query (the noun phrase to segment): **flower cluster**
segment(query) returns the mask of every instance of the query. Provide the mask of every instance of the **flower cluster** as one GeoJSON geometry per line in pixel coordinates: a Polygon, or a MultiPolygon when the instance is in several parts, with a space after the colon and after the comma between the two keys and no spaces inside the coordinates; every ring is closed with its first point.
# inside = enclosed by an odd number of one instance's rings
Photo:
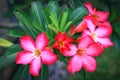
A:
{"type": "Polygon", "coordinates": [[[67,68],[69,72],[74,73],[79,71],[83,68],[82,67],[88,72],[92,72],[96,70],[96,61],[94,57],[101,55],[104,49],[109,47],[114,45],[113,44],[109,38],[112,32],[112,28],[110,24],[107,20],[109,15],[109,12],[107,12],[97,11],[95,7],[93,10],[91,3],[85,3],[84,5],[88,10],[88,15],[84,16],[84,17],[81,23],[76,26],[76,27],[73,25],[68,33],[68,35],[65,31],[64,33],[60,32],[59,31],[55,37],[55,41],[52,45],[52,48],[47,47],[49,43],[49,41],[45,33],[43,32],[36,37],[36,41],[34,43],[34,40],[29,36],[25,36],[21,37],[20,41],[20,45],[24,50],[18,53],[17,57],[16,58],[16,63],[19,64],[24,64],[22,65],[30,64],[30,68],[29,71],[33,76],[37,76],[39,75],[39,71],[41,67],[42,63],[47,64],[47,65],[52,64],[57,61],[58,57],[57,56],[53,51],[55,51],[52,49],[56,49],[59,50],[60,54],[61,54],[64,56],[69,57],[68,62],[67,68]],[[77,33],[81,33],[81,35],[75,39],[71,37],[77,33]]]}

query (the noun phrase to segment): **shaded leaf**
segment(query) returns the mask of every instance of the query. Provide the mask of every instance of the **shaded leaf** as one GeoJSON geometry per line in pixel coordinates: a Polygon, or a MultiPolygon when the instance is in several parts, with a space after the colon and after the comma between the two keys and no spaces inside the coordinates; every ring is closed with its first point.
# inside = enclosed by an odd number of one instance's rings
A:
{"type": "Polygon", "coordinates": [[[82,19],[84,15],[85,16],[87,13],[87,9],[85,7],[81,6],[82,7],[79,7],[73,11],[70,15],[69,20],[73,22],[74,23],[78,22],[77,21],[82,19]]]}
{"type": "Polygon", "coordinates": [[[27,34],[23,31],[21,30],[11,30],[8,32],[9,36],[21,38],[20,37],[27,34]]]}
{"type": "Polygon", "coordinates": [[[6,67],[8,65],[15,61],[16,56],[18,51],[20,51],[21,50],[18,44],[14,44],[16,45],[12,45],[0,58],[0,68],[6,67]]]}

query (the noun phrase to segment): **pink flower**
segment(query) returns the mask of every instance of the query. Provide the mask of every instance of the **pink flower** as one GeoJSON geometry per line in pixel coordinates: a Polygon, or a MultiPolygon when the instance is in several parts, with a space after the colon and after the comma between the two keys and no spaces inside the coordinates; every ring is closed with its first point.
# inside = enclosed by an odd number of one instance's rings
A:
{"type": "Polygon", "coordinates": [[[57,55],[54,54],[51,50],[47,48],[48,42],[49,44],[48,38],[47,38],[45,33],[42,33],[38,35],[35,42],[34,41],[30,36],[22,36],[20,40],[20,44],[21,48],[25,49],[24,50],[18,53],[17,57],[16,58],[16,64],[21,64],[25,65],[30,64],[30,67],[29,72],[34,76],[38,76],[39,74],[40,69],[42,66],[42,62],[45,64],[49,65],[52,64],[56,61],[57,61],[57,55]]]}
{"type": "Polygon", "coordinates": [[[109,15],[109,12],[97,11],[95,7],[93,10],[92,4],[88,2],[84,3],[84,6],[88,9],[89,13],[88,17],[89,16],[91,16],[93,20],[93,21],[95,24],[99,24],[99,22],[103,22],[107,20],[109,15]]]}
{"type": "Polygon", "coordinates": [[[73,39],[72,38],[68,38],[66,35],[66,33],[63,33],[63,34],[60,32],[59,31],[55,38],[55,43],[53,44],[53,48],[59,49],[61,53],[64,49],[70,50],[69,49],[69,45],[68,47],[69,43],[73,42],[73,39]]]}
{"type": "Polygon", "coordinates": [[[97,27],[96,27],[95,23],[94,25],[91,19],[92,18],[87,17],[84,19],[86,22],[86,24],[89,30],[87,30],[87,29],[83,31],[82,36],[83,37],[87,35],[90,35],[96,43],[97,42],[98,42],[102,44],[104,48],[105,47],[106,48],[110,46],[113,46],[113,44],[109,38],[109,36],[110,36],[112,32],[112,28],[109,22],[107,22],[107,21],[102,23],[102,24],[97,27]]]}
{"type": "Polygon", "coordinates": [[[67,68],[69,72],[74,73],[81,70],[82,68],[83,67],[86,71],[91,72],[92,72],[96,70],[96,60],[92,57],[100,55],[102,53],[103,49],[99,43],[95,43],[91,37],[89,36],[85,36],[87,37],[81,38],[81,39],[79,43],[78,42],[78,47],[75,46],[77,45],[71,44],[70,45],[70,50],[65,50],[64,52],[64,56],[72,56],[68,62],[67,68]]]}
{"type": "Polygon", "coordinates": [[[87,28],[86,23],[84,20],[79,24],[78,24],[74,30],[74,32],[81,32],[87,28]]]}

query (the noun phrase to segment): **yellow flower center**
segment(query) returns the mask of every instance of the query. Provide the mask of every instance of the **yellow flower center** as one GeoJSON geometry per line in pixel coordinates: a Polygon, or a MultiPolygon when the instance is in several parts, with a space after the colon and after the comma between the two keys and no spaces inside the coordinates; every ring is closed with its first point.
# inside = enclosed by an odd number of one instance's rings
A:
{"type": "Polygon", "coordinates": [[[35,51],[34,49],[34,55],[37,57],[39,57],[41,53],[40,50],[36,49],[35,51]]]}
{"type": "Polygon", "coordinates": [[[91,17],[98,18],[100,17],[94,14],[95,15],[91,15],[93,16],[91,17]]]}
{"type": "Polygon", "coordinates": [[[93,32],[92,31],[91,35],[94,40],[96,38],[96,34],[93,32]]]}
{"type": "Polygon", "coordinates": [[[60,47],[64,47],[64,42],[63,41],[59,41],[59,43],[58,43],[60,47]]]}
{"type": "Polygon", "coordinates": [[[78,55],[83,55],[85,50],[81,49],[78,49],[77,52],[78,55]]]}

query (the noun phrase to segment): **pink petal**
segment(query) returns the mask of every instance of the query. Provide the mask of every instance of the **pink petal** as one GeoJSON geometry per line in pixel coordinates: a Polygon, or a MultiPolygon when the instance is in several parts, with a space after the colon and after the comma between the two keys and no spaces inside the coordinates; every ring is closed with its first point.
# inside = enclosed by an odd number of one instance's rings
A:
{"type": "Polygon", "coordinates": [[[71,58],[68,62],[67,69],[69,72],[74,73],[81,70],[82,66],[82,62],[80,56],[76,55],[75,56],[71,58]]]}
{"type": "Polygon", "coordinates": [[[108,26],[100,26],[102,27],[98,27],[95,31],[95,33],[96,33],[98,37],[109,37],[110,36],[112,32],[112,28],[110,26],[106,27],[108,26]]]}
{"type": "Polygon", "coordinates": [[[29,51],[33,51],[35,48],[34,40],[29,36],[22,36],[20,39],[20,46],[25,50],[29,51]]]}
{"type": "Polygon", "coordinates": [[[97,36],[96,40],[102,44],[105,48],[107,48],[114,45],[110,39],[108,38],[98,38],[97,36]]]}
{"type": "Polygon", "coordinates": [[[39,72],[42,64],[41,65],[41,61],[40,56],[39,58],[35,58],[30,64],[30,69],[29,70],[30,74],[32,74],[34,76],[39,76],[39,72]]]}
{"type": "Polygon", "coordinates": [[[86,53],[87,55],[92,56],[98,56],[102,54],[103,50],[103,46],[99,43],[93,43],[87,48],[86,53]]]}
{"type": "Polygon", "coordinates": [[[44,32],[40,34],[39,34],[36,39],[36,47],[41,50],[45,48],[48,44],[49,42],[47,37],[45,33],[44,32]]]}
{"type": "Polygon", "coordinates": [[[82,60],[84,69],[88,72],[92,72],[96,70],[96,60],[92,57],[85,55],[82,57],[82,60]]]}
{"type": "Polygon", "coordinates": [[[64,50],[62,54],[65,56],[74,56],[76,54],[77,50],[77,49],[76,45],[72,44],[69,45],[70,49],[71,50],[64,50]]]}
{"type": "Polygon", "coordinates": [[[52,52],[53,51],[47,50],[45,50],[41,52],[41,57],[42,61],[44,64],[48,64],[48,65],[52,64],[57,61],[58,58],[57,55],[52,52]]]}
{"type": "Polygon", "coordinates": [[[63,33],[62,32],[58,32],[58,33],[55,38],[56,41],[63,40],[66,38],[66,33],[61,34],[63,33]]]}
{"type": "Polygon", "coordinates": [[[80,39],[79,43],[78,44],[78,49],[82,48],[86,48],[92,43],[94,43],[93,39],[88,35],[80,39]]]}
{"type": "Polygon", "coordinates": [[[90,14],[94,14],[93,7],[92,9],[92,4],[88,2],[84,3],[84,5],[88,10],[90,14]]]}
{"type": "Polygon", "coordinates": [[[85,30],[83,31],[81,36],[84,37],[88,35],[92,35],[91,34],[88,30],[85,30]]]}
{"type": "Polygon", "coordinates": [[[83,21],[79,24],[78,25],[74,30],[76,32],[80,32],[86,29],[87,28],[86,23],[87,22],[83,21]]]}
{"type": "Polygon", "coordinates": [[[72,27],[71,26],[69,33],[68,31],[68,36],[73,36],[75,33],[74,28],[75,30],[75,26],[73,24],[72,27]]]}
{"type": "Polygon", "coordinates": [[[90,31],[90,32],[94,32],[96,26],[95,25],[93,22],[91,17],[87,16],[84,18],[84,19],[88,28],[90,31]]]}
{"type": "Polygon", "coordinates": [[[101,21],[102,22],[107,20],[109,16],[109,12],[98,11],[97,10],[96,15],[99,16],[98,21],[101,21]]]}
{"type": "Polygon", "coordinates": [[[25,65],[30,63],[34,58],[32,54],[32,53],[27,52],[25,51],[21,51],[23,52],[19,52],[17,55],[16,60],[16,64],[21,64],[25,65]]]}

